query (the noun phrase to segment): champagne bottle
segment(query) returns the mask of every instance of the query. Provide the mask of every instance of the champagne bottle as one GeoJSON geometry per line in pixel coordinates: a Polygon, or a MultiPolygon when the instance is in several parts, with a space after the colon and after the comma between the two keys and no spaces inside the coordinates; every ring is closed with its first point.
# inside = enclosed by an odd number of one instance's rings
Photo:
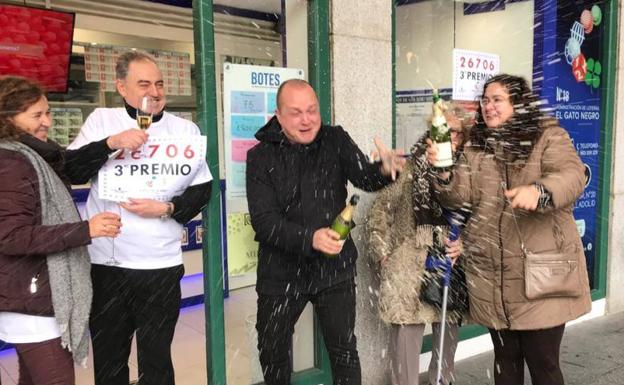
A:
{"type": "MultiPolygon", "coordinates": [[[[357,204],[359,200],[359,195],[354,194],[347,205],[340,214],[336,217],[331,226],[331,229],[336,232],[340,235],[340,240],[345,240],[349,234],[350,231],[353,227],[353,215],[357,204]]],[[[329,258],[333,258],[337,256],[337,254],[328,254],[324,253],[325,256],[329,258]]]]}
{"type": "Polygon", "coordinates": [[[453,165],[453,159],[451,137],[450,129],[444,116],[444,111],[446,107],[437,89],[434,89],[433,94],[432,117],[430,133],[430,137],[437,150],[437,160],[433,165],[434,168],[440,170],[445,170],[453,165]]]}

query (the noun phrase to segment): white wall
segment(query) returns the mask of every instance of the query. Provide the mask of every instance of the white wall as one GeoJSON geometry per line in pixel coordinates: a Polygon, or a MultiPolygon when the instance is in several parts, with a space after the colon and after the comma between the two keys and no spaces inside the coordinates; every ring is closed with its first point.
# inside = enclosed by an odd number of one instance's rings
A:
{"type": "Polygon", "coordinates": [[[396,56],[397,90],[407,90],[429,88],[428,81],[438,88],[450,88],[452,84],[452,55],[454,30],[453,15],[453,2],[442,0],[433,0],[402,6],[396,8],[396,56]]]}
{"type": "Polygon", "coordinates": [[[500,55],[501,61],[501,71],[508,73],[524,76],[527,80],[531,81],[533,69],[533,41],[534,1],[524,1],[516,3],[506,4],[506,9],[502,11],[484,13],[473,15],[462,15],[463,4],[457,4],[456,48],[495,53],[500,55]]]}
{"type": "Polygon", "coordinates": [[[431,0],[398,7],[396,13],[397,48],[396,50],[397,74],[396,90],[407,90],[431,88],[427,81],[439,88],[452,88],[452,49],[456,48],[494,53],[501,56],[501,71],[523,76],[530,80],[532,75],[533,49],[533,1],[529,1],[507,4],[505,10],[471,15],[463,15],[463,3],[456,3],[446,0],[431,0]]]}
{"type": "MultiPolygon", "coordinates": [[[[373,139],[377,135],[387,144],[391,143],[392,125],[392,43],[391,39],[392,13],[391,2],[386,0],[333,0],[331,4],[331,19],[332,95],[332,103],[334,123],[342,126],[365,153],[374,148],[373,139]]],[[[351,234],[358,250],[357,269],[356,323],[355,330],[362,370],[362,382],[367,385],[388,385],[388,357],[387,353],[388,327],[379,318],[377,305],[379,281],[377,272],[373,265],[366,239],[366,217],[375,195],[363,193],[359,204],[355,220],[358,225],[351,234]]]]}
{"type": "MultiPolygon", "coordinates": [[[[123,34],[114,32],[98,31],[88,29],[74,28],[74,42],[89,43],[95,42],[101,45],[112,45],[143,49],[150,49],[165,50],[188,53],[190,54],[191,63],[194,63],[193,44],[192,35],[190,40],[166,40],[162,38],[171,36],[166,35],[160,35],[153,38],[142,36],[123,34]]],[[[82,47],[74,45],[73,50],[74,53],[80,53],[84,52],[82,47]]]]}
{"type": "Polygon", "coordinates": [[[307,10],[308,4],[308,0],[290,0],[285,2],[286,37],[287,63],[287,68],[299,68],[304,69],[305,74],[304,78],[307,80],[309,78],[308,69],[308,47],[307,42],[308,33],[307,20],[308,14],[307,10]]]}

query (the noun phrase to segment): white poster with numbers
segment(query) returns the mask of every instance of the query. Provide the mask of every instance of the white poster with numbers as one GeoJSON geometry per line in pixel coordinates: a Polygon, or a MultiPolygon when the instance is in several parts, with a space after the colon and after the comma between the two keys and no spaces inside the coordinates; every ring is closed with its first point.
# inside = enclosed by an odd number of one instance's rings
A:
{"type": "Polygon", "coordinates": [[[495,54],[459,49],[453,49],[453,91],[452,100],[461,100],[474,101],[482,95],[483,85],[487,80],[500,72],[500,56],[495,54]]]}
{"type": "Polygon", "coordinates": [[[167,136],[150,137],[142,147],[135,151],[126,150],[115,153],[100,170],[98,174],[98,194],[101,199],[119,202],[127,201],[131,198],[148,198],[163,201],[170,201],[173,196],[180,195],[192,181],[205,160],[207,139],[203,136],[187,136],[183,137],[167,136]]]}
{"type": "Polygon", "coordinates": [[[284,68],[224,63],[223,74],[224,138],[226,177],[226,199],[231,200],[246,200],[245,176],[247,151],[258,142],[254,135],[274,114],[276,107],[276,98],[277,90],[283,81],[295,78],[304,79],[304,71],[300,69],[284,68]]]}

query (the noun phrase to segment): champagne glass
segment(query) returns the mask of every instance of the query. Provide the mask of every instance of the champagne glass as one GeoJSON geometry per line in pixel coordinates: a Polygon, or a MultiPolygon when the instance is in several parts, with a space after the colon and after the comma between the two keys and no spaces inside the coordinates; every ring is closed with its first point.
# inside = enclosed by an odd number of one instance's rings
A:
{"type": "MultiPolygon", "coordinates": [[[[113,236],[112,241],[112,251],[110,257],[106,262],[105,260],[105,264],[111,266],[118,266],[122,263],[121,262],[115,258],[115,239],[113,236]]],[[[118,203],[114,203],[117,209],[116,209],[121,219],[121,208],[118,203]]]]}
{"type": "MultiPolygon", "coordinates": [[[[140,129],[144,131],[150,127],[152,122],[153,112],[155,106],[155,102],[151,97],[147,96],[143,96],[139,105],[139,108],[137,108],[136,118],[137,124],[140,129]]],[[[141,147],[141,156],[144,156],[144,144],[141,147]]]]}
{"type": "Polygon", "coordinates": [[[138,127],[142,130],[146,130],[151,126],[152,120],[154,105],[155,104],[152,98],[148,96],[143,96],[141,102],[137,111],[136,118],[138,127]]]}

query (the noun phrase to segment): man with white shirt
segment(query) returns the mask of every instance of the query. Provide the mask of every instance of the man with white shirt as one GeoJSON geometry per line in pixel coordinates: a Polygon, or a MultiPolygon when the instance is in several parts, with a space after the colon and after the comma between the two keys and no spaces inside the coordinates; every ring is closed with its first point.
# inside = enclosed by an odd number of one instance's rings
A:
{"type": "MultiPolygon", "coordinates": [[[[128,361],[132,337],[136,331],[138,359],[139,383],[153,385],[174,385],[174,374],[170,350],[181,301],[180,280],[184,274],[181,246],[183,225],[199,213],[207,203],[210,194],[212,177],[205,161],[201,161],[191,172],[172,183],[172,191],[182,183],[185,190],[167,202],[150,199],[132,199],[118,203],[99,197],[97,175],[72,175],[72,169],[86,169],[70,163],[67,168],[72,179],[91,179],[92,185],[86,205],[86,215],[107,211],[120,213],[122,223],[121,235],[115,239],[103,238],[88,247],[91,258],[94,297],[90,325],[94,354],[95,385],[127,385],[129,381],[128,361]]],[[[119,108],[97,108],[86,120],[79,135],[68,149],[76,149],[93,142],[101,142],[100,151],[95,151],[92,161],[101,167],[120,150],[141,151],[149,137],[170,136],[184,137],[197,135],[197,141],[204,140],[195,124],[164,111],[165,101],[163,78],[153,57],[143,52],[131,51],[121,55],[116,63],[117,89],[126,105],[119,108]],[[151,98],[155,106],[152,124],[145,132],[137,128],[136,114],[144,96],[151,98]]]]}

